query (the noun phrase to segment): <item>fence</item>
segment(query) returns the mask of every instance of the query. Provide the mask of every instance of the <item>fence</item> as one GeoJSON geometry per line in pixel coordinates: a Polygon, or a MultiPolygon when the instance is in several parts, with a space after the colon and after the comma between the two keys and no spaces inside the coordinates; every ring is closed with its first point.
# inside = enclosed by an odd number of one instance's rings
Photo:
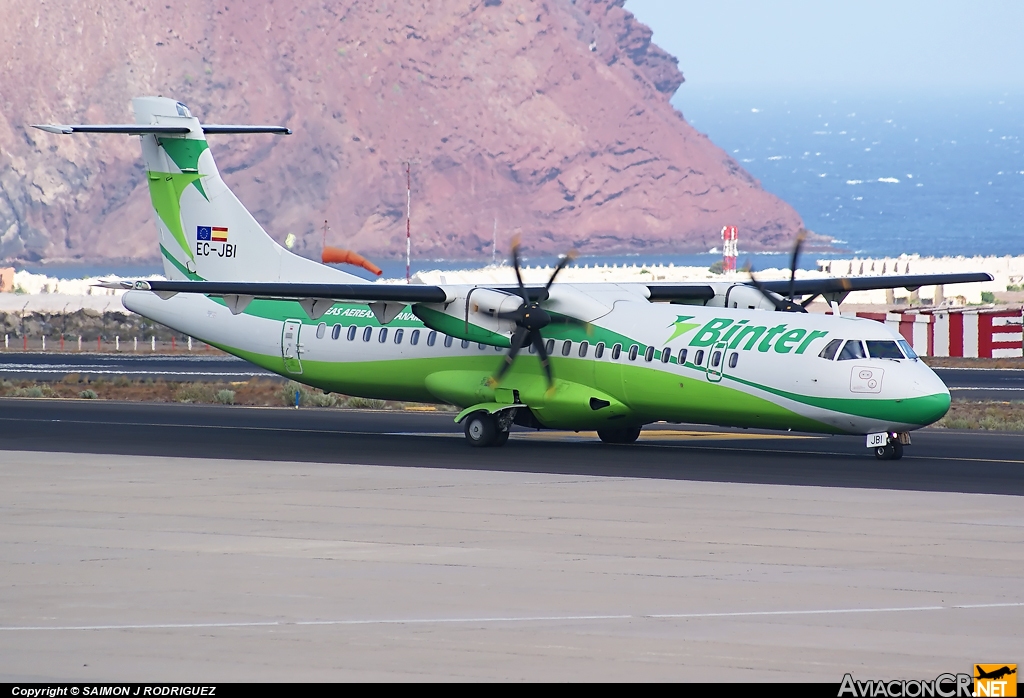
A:
{"type": "Polygon", "coordinates": [[[962,310],[926,310],[904,313],[882,313],[860,312],[856,316],[883,322],[904,337],[914,348],[917,353],[923,356],[1001,358],[1024,356],[1024,312],[1020,309],[1011,310],[966,309],[962,310]]]}

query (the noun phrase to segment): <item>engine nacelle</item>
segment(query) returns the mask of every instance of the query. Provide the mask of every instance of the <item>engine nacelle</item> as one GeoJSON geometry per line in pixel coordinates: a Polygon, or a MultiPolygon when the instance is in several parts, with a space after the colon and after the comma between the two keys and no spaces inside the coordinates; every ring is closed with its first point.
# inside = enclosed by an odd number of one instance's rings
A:
{"type": "Polygon", "coordinates": [[[502,347],[509,347],[516,327],[514,322],[497,318],[498,313],[512,311],[519,307],[524,301],[518,296],[486,288],[474,287],[467,289],[459,289],[452,300],[443,304],[415,304],[411,311],[430,328],[456,338],[502,347]]]}

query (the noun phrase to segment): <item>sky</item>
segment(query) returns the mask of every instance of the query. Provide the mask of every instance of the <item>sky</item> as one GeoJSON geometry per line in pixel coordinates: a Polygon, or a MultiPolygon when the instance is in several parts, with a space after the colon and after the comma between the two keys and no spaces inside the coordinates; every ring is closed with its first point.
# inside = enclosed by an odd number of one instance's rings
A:
{"type": "Polygon", "coordinates": [[[1024,90],[1024,0],[771,0],[627,0],[625,7],[654,30],[654,42],[678,58],[687,83],[680,89],[753,88],[800,90],[914,90],[923,91],[1024,90]]]}

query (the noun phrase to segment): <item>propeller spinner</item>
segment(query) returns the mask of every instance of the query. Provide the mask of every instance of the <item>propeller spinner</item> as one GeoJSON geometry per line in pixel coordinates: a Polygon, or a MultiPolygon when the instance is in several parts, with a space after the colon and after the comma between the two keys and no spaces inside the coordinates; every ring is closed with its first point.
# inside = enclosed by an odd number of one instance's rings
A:
{"type": "MultiPolygon", "coordinates": [[[[549,358],[541,330],[553,322],[551,315],[541,307],[539,301],[531,300],[523,282],[520,268],[519,241],[517,237],[512,243],[512,261],[518,285],[517,293],[523,300],[523,304],[514,310],[497,313],[498,318],[514,322],[516,326],[516,330],[511,340],[511,346],[498,370],[491,379],[492,384],[497,384],[512,366],[521,349],[525,346],[532,346],[537,353],[546,377],[549,388],[553,387],[554,380],[549,358]]],[[[559,273],[575,258],[575,251],[570,251],[557,265],[547,283],[541,298],[547,298],[547,294],[559,273]]],[[[579,323],[570,317],[559,322],[567,321],[572,324],[579,323]]]]}

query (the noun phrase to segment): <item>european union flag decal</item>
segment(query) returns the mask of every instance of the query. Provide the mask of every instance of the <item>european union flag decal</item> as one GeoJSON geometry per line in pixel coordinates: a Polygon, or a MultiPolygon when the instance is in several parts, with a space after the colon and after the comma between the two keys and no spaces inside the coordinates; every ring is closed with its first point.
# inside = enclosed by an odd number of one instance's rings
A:
{"type": "Polygon", "coordinates": [[[197,241],[211,241],[211,226],[197,226],[197,230],[196,237],[197,241]]]}

